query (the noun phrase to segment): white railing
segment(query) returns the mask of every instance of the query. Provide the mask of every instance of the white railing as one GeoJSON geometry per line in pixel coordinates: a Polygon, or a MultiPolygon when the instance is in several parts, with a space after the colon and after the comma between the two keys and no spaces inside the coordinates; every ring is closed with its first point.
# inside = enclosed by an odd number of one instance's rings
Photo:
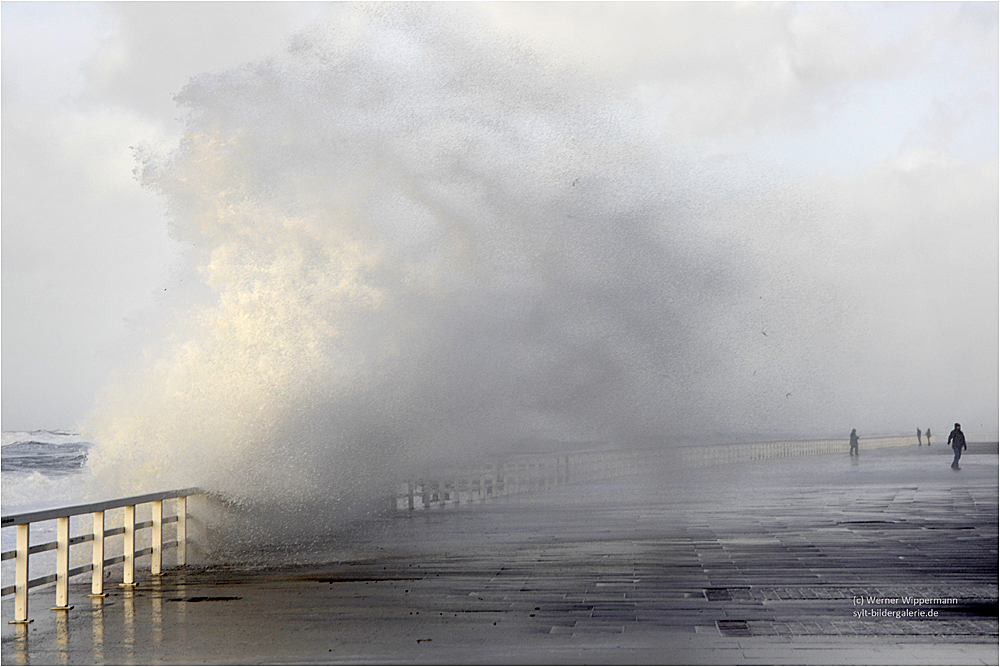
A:
{"type": "Polygon", "coordinates": [[[642,453],[617,450],[590,450],[560,454],[538,455],[516,455],[504,461],[473,467],[436,470],[431,474],[415,477],[397,484],[392,502],[393,507],[398,510],[419,510],[466,503],[482,502],[495,498],[540,490],[572,483],[578,483],[630,474],[637,470],[642,453]]]}
{"type": "Polygon", "coordinates": [[[92,591],[89,597],[104,597],[104,568],[119,563],[124,563],[123,586],[135,586],[135,559],[151,554],[151,575],[162,574],[162,553],[165,548],[176,547],[177,565],[186,563],[187,523],[187,498],[204,493],[196,487],[66,507],[40,510],[2,516],[2,527],[16,526],[16,550],[2,552],[2,560],[15,559],[15,584],[1,589],[0,596],[15,595],[15,619],[10,623],[28,623],[28,592],[31,588],[56,582],[56,603],[52,610],[69,610],[68,578],[92,571],[92,591]],[[29,557],[35,553],[56,550],[56,573],[29,580],[29,557]],[[57,541],[30,546],[30,524],[55,519],[57,541]],[[92,562],[70,569],[70,546],[92,541],[92,562]],[[70,517],[89,514],[93,515],[93,533],[70,537],[70,517]],[[120,534],[124,535],[123,554],[105,559],[104,539],[120,534]],[[111,529],[105,529],[105,511],[124,507],[124,525],[111,529]],[[136,531],[152,528],[151,546],[136,551],[136,531]],[[135,519],[137,505],[151,504],[151,520],[137,523],[135,519]],[[163,542],[163,525],[177,522],[176,539],[163,542]],[[163,500],[176,499],[176,516],[163,517],[163,500]]]}
{"type": "MultiPolygon", "coordinates": [[[[679,447],[668,452],[679,463],[695,465],[710,465],[799,456],[844,453],[849,453],[849,438],[837,439],[793,441],[780,441],[679,447]]],[[[912,445],[917,445],[916,435],[860,438],[859,449],[863,451],[874,449],[912,445]]]]}

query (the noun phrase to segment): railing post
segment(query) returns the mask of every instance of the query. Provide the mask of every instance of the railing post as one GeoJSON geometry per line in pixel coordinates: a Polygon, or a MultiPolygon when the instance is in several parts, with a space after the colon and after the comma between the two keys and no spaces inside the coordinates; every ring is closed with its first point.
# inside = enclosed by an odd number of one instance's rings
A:
{"type": "Polygon", "coordinates": [[[56,586],[56,602],[52,610],[66,611],[72,608],[68,604],[68,582],[69,558],[70,517],[57,517],[56,586]]]}
{"type": "Polygon", "coordinates": [[[187,513],[187,496],[182,496],[177,498],[176,505],[176,510],[178,519],[177,524],[177,565],[186,565],[186,555],[187,533],[186,527],[187,513]]]}
{"type": "Polygon", "coordinates": [[[152,546],[151,561],[151,575],[160,575],[162,572],[162,514],[162,500],[156,500],[151,503],[152,509],[152,535],[151,542],[152,546]]]}
{"type": "Polygon", "coordinates": [[[124,573],[122,586],[134,586],[135,552],[135,505],[129,505],[125,506],[124,516],[124,573]]]}
{"type": "Polygon", "coordinates": [[[92,563],[93,567],[92,574],[92,591],[89,597],[105,597],[103,590],[104,550],[104,511],[93,512],[93,532],[92,563]]]}
{"type": "Polygon", "coordinates": [[[16,528],[16,561],[15,584],[15,617],[13,623],[28,623],[28,588],[29,566],[29,524],[18,524],[16,528]]]}

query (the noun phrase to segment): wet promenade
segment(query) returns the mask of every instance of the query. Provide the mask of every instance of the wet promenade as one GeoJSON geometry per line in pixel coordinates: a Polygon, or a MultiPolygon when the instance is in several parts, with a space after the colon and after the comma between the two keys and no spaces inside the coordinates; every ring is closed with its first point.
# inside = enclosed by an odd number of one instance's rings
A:
{"type": "MultiPolygon", "coordinates": [[[[247,571],[237,567],[171,569],[155,584],[145,572],[134,591],[113,590],[104,601],[90,601],[85,581],[71,587],[71,612],[51,613],[48,587],[32,592],[32,618],[27,635],[3,625],[3,664],[253,664],[257,663],[440,664],[998,664],[998,461],[996,445],[971,445],[960,472],[949,470],[950,449],[939,445],[863,452],[858,462],[843,456],[812,456],[682,470],[649,466],[646,474],[504,498],[488,503],[398,514],[344,536],[332,563],[247,571]]],[[[10,618],[10,600],[4,600],[4,618],[10,618]]]]}

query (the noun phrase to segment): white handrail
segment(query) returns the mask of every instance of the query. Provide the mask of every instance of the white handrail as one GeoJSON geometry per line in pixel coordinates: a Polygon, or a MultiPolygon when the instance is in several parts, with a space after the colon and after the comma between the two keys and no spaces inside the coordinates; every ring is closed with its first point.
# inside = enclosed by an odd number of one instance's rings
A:
{"type": "Polygon", "coordinates": [[[15,595],[15,619],[10,623],[28,623],[28,591],[35,587],[56,581],[56,603],[52,610],[69,610],[68,578],[89,571],[93,572],[91,597],[104,597],[103,568],[124,562],[123,586],[135,586],[134,559],[148,554],[152,556],[151,575],[159,575],[162,571],[162,548],[177,547],[177,565],[186,564],[187,498],[205,493],[195,488],[148,494],[73,506],[40,510],[1,516],[0,523],[2,527],[16,526],[16,550],[0,553],[0,560],[16,559],[14,585],[0,589],[0,596],[15,595]],[[29,580],[29,555],[56,549],[56,573],[29,580]],[[57,520],[57,540],[30,546],[30,524],[53,519],[57,520]],[[71,546],[92,541],[92,563],[69,569],[69,550],[71,546]],[[70,517],[93,514],[93,534],[70,537],[70,517]],[[104,558],[104,539],[119,534],[125,535],[123,554],[109,559],[104,558]],[[104,511],[118,508],[125,508],[125,521],[123,527],[105,530],[104,511]],[[152,546],[135,551],[135,532],[146,528],[152,528],[152,546]],[[148,502],[152,507],[152,521],[135,522],[135,507],[148,502]],[[162,524],[177,522],[176,539],[163,543],[162,524]],[[162,501],[176,498],[176,516],[162,516],[162,501]]]}
{"type": "Polygon", "coordinates": [[[397,483],[390,505],[394,510],[420,510],[456,504],[483,502],[502,496],[508,496],[558,486],[632,474],[640,468],[642,452],[618,450],[592,449],[558,454],[526,454],[515,455],[501,462],[490,463],[476,467],[443,469],[397,483]]]}

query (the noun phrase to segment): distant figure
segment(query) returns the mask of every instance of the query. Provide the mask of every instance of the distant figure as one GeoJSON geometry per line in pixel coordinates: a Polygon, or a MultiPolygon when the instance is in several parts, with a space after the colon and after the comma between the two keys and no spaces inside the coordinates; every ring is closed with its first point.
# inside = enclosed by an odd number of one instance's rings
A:
{"type": "Polygon", "coordinates": [[[850,436],[850,456],[857,456],[859,452],[859,439],[857,434],[856,429],[852,429],[850,436]]]}
{"type": "Polygon", "coordinates": [[[955,423],[955,427],[948,437],[948,443],[952,446],[955,456],[951,468],[955,470],[960,470],[959,461],[963,450],[967,448],[964,434],[959,423],[955,423]]]}
{"type": "Polygon", "coordinates": [[[932,435],[931,434],[931,430],[928,428],[926,431],[925,435],[928,446],[931,446],[931,439],[932,435]]]}
{"type": "Polygon", "coordinates": [[[916,432],[917,433],[918,443],[918,447],[922,445],[922,443],[921,439],[922,433],[920,429],[918,428],[916,432]]]}

